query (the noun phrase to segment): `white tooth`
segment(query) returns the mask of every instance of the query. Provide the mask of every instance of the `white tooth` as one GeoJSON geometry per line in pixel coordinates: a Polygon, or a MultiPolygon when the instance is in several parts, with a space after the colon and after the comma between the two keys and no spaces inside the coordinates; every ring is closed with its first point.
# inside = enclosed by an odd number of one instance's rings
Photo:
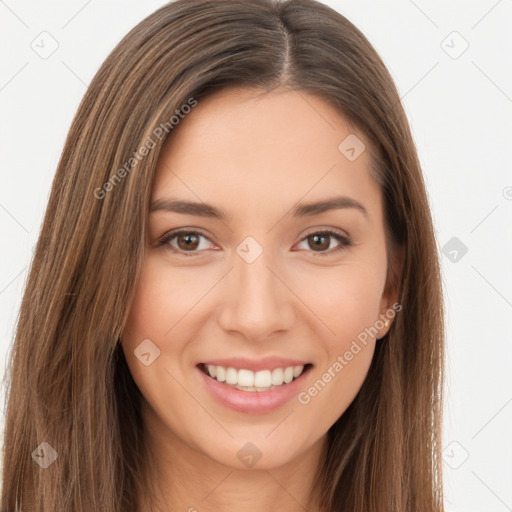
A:
{"type": "Polygon", "coordinates": [[[295,366],[293,372],[293,377],[296,378],[300,376],[304,368],[303,364],[302,366],[295,366]]]}
{"type": "Polygon", "coordinates": [[[226,379],[226,371],[223,367],[219,366],[217,366],[216,369],[216,379],[220,382],[224,382],[226,379]]]}
{"type": "Polygon", "coordinates": [[[271,384],[271,374],[270,370],[261,370],[263,371],[258,371],[255,373],[254,382],[254,386],[257,387],[262,388],[266,388],[270,386],[271,384]]]}
{"type": "Polygon", "coordinates": [[[276,388],[279,387],[274,385],[269,387],[262,388],[251,386],[253,387],[244,387],[237,384],[235,385],[230,386],[240,390],[250,392],[262,392],[271,390],[276,388]]]}
{"type": "Polygon", "coordinates": [[[283,375],[284,383],[288,384],[289,383],[293,380],[293,377],[294,367],[287,367],[284,371],[284,377],[283,375]]]}
{"type": "Polygon", "coordinates": [[[238,377],[238,373],[236,369],[231,367],[228,367],[226,371],[226,383],[229,384],[237,384],[238,377]]]}
{"type": "Polygon", "coordinates": [[[252,386],[250,387],[243,387],[237,384],[237,385],[234,386],[235,388],[243,391],[247,391],[252,392],[256,391],[256,388],[252,386]]]}
{"type": "Polygon", "coordinates": [[[293,379],[299,377],[303,371],[304,366],[299,366],[283,368],[277,368],[273,370],[263,370],[256,372],[246,369],[242,369],[238,370],[232,367],[226,368],[221,366],[209,365],[205,365],[205,369],[210,376],[220,382],[224,382],[245,391],[266,391],[282,385],[290,383],[293,379]]]}
{"type": "Polygon", "coordinates": [[[281,368],[277,368],[272,371],[271,382],[271,384],[274,385],[278,386],[283,384],[284,380],[283,379],[283,371],[281,368]]]}
{"type": "Polygon", "coordinates": [[[243,386],[252,387],[254,384],[254,372],[251,371],[246,369],[240,369],[238,372],[237,380],[238,385],[243,386]]]}

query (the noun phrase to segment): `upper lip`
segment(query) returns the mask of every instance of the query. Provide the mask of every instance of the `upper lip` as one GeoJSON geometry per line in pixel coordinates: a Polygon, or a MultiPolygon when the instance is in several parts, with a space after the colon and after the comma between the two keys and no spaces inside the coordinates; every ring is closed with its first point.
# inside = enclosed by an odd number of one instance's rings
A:
{"type": "Polygon", "coordinates": [[[210,360],[202,362],[202,364],[209,365],[221,366],[225,368],[246,369],[253,371],[265,370],[267,369],[272,370],[278,368],[282,368],[298,366],[305,366],[309,362],[281,357],[273,357],[271,356],[260,359],[250,359],[242,357],[235,358],[210,360]]]}

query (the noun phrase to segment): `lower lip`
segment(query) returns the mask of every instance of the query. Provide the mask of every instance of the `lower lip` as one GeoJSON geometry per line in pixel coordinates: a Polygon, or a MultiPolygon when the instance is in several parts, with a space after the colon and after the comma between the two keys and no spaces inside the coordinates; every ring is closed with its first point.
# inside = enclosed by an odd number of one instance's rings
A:
{"type": "Polygon", "coordinates": [[[245,413],[261,414],[275,410],[287,402],[299,393],[301,387],[304,380],[304,375],[308,373],[311,367],[308,367],[301,375],[290,383],[268,391],[256,391],[252,392],[235,389],[208,376],[199,368],[196,369],[200,373],[207,388],[217,401],[226,406],[234,410],[245,413]]]}

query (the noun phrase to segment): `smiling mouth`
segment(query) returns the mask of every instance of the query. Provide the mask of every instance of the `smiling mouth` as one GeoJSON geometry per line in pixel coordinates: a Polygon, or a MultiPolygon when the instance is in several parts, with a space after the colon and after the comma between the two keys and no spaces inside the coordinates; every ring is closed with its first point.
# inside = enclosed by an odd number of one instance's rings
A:
{"type": "Polygon", "coordinates": [[[257,392],[269,391],[274,389],[283,387],[297,379],[309,371],[314,366],[310,363],[302,366],[294,366],[263,370],[254,372],[246,369],[237,369],[230,367],[224,367],[200,363],[196,366],[209,377],[218,382],[228,386],[242,391],[257,392]]]}

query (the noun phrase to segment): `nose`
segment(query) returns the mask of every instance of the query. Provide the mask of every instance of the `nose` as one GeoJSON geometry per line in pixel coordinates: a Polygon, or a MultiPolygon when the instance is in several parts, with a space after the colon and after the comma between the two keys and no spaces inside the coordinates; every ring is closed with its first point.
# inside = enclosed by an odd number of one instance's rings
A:
{"type": "Polygon", "coordinates": [[[234,261],[234,267],[225,279],[219,322],[221,328],[227,332],[238,332],[248,339],[254,341],[265,341],[275,333],[290,330],[295,321],[293,287],[286,281],[267,256],[266,250],[259,257],[250,264],[236,254],[234,261]]]}

